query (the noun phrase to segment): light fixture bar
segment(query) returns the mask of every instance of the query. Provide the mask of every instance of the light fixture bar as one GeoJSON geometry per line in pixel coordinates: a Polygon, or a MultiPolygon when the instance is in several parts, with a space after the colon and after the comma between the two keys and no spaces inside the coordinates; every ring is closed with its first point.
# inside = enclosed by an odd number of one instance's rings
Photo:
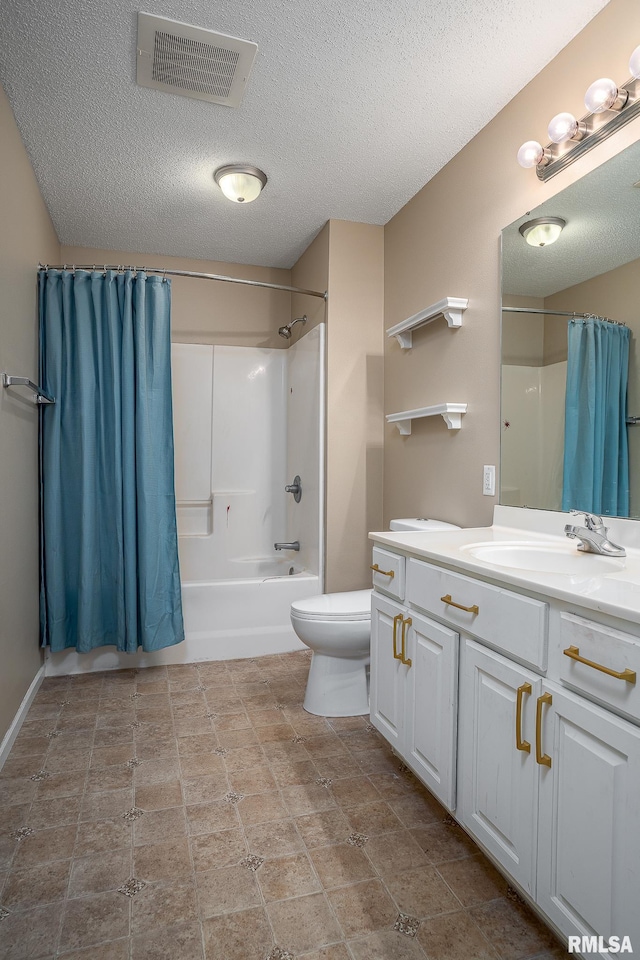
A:
{"type": "Polygon", "coordinates": [[[619,86],[619,91],[628,93],[627,103],[619,110],[606,111],[602,113],[588,113],[578,121],[586,127],[586,133],[580,141],[567,141],[561,144],[549,143],[545,149],[545,155],[551,154],[551,159],[536,166],[537,177],[542,181],[546,181],[564,170],[577,159],[582,156],[640,115],[640,79],[632,78],[619,86]]]}

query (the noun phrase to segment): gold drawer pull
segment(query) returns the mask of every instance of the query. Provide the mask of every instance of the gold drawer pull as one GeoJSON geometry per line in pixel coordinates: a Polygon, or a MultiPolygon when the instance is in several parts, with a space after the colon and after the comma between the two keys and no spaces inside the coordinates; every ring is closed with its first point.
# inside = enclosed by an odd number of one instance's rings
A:
{"type": "Polygon", "coordinates": [[[579,648],[572,645],[563,651],[564,655],[575,661],[586,665],[615,678],[625,681],[631,684],[636,684],[636,672],[628,668],[622,671],[616,671],[580,656],[579,648]]]}
{"type": "Polygon", "coordinates": [[[440,598],[443,603],[453,606],[457,608],[466,612],[470,612],[476,615],[479,613],[479,607],[475,604],[471,606],[464,606],[453,601],[451,596],[452,595],[448,594],[440,598]]]}
{"type": "Polygon", "coordinates": [[[542,708],[544,704],[552,705],[552,694],[546,693],[537,698],[536,719],[536,759],[538,764],[551,767],[552,761],[550,756],[542,752],[542,708]]]}
{"type": "Polygon", "coordinates": [[[377,563],[376,564],[370,565],[370,569],[375,572],[388,577],[393,580],[395,574],[393,570],[389,571],[384,571],[380,569],[377,563]]]}
{"type": "Polygon", "coordinates": [[[401,613],[394,617],[393,622],[393,658],[402,661],[402,655],[397,652],[397,632],[398,622],[403,620],[403,614],[401,613]]]}
{"type": "Polygon", "coordinates": [[[406,628],[412,626],[412,620],[410,617],[405,620],[403,616],[402,621],[401,648],[401,662],[409,667],[412,667],[412,660],[406,657],[406,628]]]}
{"type": "Polygon", "coordinates": [[[523,696],[525,694],[530,695],[532,691],[532,687],[530,683],[526,682],[517,688],[516,717],[516,746],[518,750],[529,753],[531,748],[530,743],[522,739],[522,718],[523,696]]]}

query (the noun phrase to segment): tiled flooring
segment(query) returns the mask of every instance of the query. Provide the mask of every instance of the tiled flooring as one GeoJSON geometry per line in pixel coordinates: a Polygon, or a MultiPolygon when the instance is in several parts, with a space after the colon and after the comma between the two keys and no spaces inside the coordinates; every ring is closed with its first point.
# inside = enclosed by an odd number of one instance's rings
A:
{"type": "Polygon", "coordinates": [[[76,960],[355,960],[550,960],[566,956],[564,950],[511,891],[474,845],[399,762],[364,717],[328,721],[305,713],[301,707],[309,662],[307,653],[45,680],[0,776],[0,956],[5,960],[68,958],[76,960]]]}

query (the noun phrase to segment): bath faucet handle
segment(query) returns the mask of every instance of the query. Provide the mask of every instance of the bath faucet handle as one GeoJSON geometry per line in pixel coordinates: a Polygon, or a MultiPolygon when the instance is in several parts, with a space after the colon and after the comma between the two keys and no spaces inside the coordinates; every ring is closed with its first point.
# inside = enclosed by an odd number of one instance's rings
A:
{"type": "Polygon", "coordinates": [[[296,475],[292,483],[285,485],[285,492],[294,494],[294,499],[296,503],[300,502],[302,494],[301,479],[299,475],[296,475]]]}

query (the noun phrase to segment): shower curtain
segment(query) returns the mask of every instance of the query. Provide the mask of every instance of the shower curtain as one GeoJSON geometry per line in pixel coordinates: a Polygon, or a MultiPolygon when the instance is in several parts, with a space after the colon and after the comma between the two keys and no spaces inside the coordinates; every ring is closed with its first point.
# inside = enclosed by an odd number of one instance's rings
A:
{"type": "Polygon", "coordinates": [[[156,650],[184,640],[176,533],[170,359],[170,281],[135,272],[50,270],[39,271],[41,383],[57,398],[55,404],[41,408],[40,460],[41,486],[41,641],[55,652],[72,646],[84,653],[103,645],[115,645],[119,651],[156,650]]]}
{"type": "Polygon", "coordinates": [[[629,469],[626,418],[626,401],[628,374],[630,332],[627,327],[595,318],[570,322],[568,326],[568,359],[565,413],[565,442],[562,510],[574,509],[602,515],[626,517],[629,512],[629,469]]]}

